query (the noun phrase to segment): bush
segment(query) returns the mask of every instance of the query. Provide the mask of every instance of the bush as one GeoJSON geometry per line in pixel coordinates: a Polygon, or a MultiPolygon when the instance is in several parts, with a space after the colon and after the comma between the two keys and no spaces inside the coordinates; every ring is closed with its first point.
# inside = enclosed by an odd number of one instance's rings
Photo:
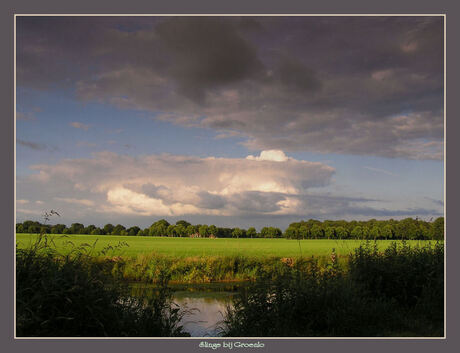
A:
{"type": "Polygon", "coordinates": [[[350,258],[350,276],[356,281],[362,283],[371,296],[381,294],[412,306],[417,302],[427,289],[435,291],[437,297],[443,298],[444,282],[444,249],[442,243],[428,244],[422,246],[410,247],[404,240],[400,245],[393,243],[382,253],[378,252],[377,246],[371,246],[369,242],[360,246],[350,258]]]}
{"type": "Polygon", "coordinates": [[[233,307],[227,307],[226,314],[221,326],[222,335],[231,337],[240,336],[298,336],[302,337],[315,336],[327,337],[332,336],[342,337],[347,336],[363,337],[372,336],[443,336],[443,245],[439,244],[432,246],[410,248],[405,244],[400,247],[395,245],[383,253],[379,253],[377,248],[368,243],[357,249],[349,258],[348,266],[340,266],[334,253],[328,266],[319,266],[317,261],[301,262],[292,263],[292,271],[279,271],[252,284],[235,299],[233,307]]]}
{"type": "Polygon", "coordinates": [[[157,295],[153,297],[131,297],[127,286],[111,275],[113,264],[108,261],[96,261],[96,257],[85,247],[77,248],[68,255],[60,255],[45,236],[41,236],[31,248],[16,251],[16,322],[17,336],[57,337],[63,336],[187,336],[178,323],[184,313],[171,302],[171,294],[167,288],[167,278],[163,278],[157,295]]]}
{"type": "Polygon", "coordinates": [[[396,301],[400,305],[424,315],[441,326],[444,319],[444,245],[440,242],[412,247],[404,241],[400,244],[393,243],[381,254],[375,245],[373,246],[368,242],[364,245],[360,246],[350,258],[350,263],[349,275],[354,282],[359,283],[369,297],[382,297],[396,301]]]}

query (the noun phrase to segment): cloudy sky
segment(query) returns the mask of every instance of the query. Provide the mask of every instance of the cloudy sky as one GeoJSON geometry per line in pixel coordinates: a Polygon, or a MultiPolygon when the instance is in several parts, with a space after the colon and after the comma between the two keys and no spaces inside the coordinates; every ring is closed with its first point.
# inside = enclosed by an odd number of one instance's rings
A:
{"type": "Polygon", "coordinates": [[[17,220],[39,220],[45,211],[55,209],[62,215],[58,222],[104,225],[108,222],[146,227],[161,217],[173,222],[179,219],[222,226],[276,226],[284,228],[291,222],[303,219],[379,219],[411,217],[429,219],[443,214],[444,66],[444,17],[327,17],[17,17],[17,152],[17,220]]]}

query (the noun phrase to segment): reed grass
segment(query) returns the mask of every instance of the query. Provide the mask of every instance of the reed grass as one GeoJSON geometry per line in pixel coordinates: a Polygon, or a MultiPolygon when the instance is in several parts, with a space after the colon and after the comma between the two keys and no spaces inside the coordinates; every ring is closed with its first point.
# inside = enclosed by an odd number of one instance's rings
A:
{"type": "Polygon", "coordinates": [[[199,283],[234,281],[249,281],[234,299],[233,305],[228,307],[220,328],[223,336],[268,337],[272,336],[305,337],[312,336],[327,337],[424,336],[437,337],[443,335],[444,305],[444,247],[442,243],[419,243],[396,242],[380,250],[376,242],[363,243],[348,256],[338,254],[334,251],[329,256],[309,257],[252,257],[237,255],[176,257],[157,253],[139,254],[135,257],[119,256],[126,244],[121,243],[100,249],[94,244],[67,244],[70,248],[63,252],[53,243],[53,239],[43,235],[27,248],[17,247],[17,301],[16,322],[17,336],[61,337],[90,336],[187,336],[180,323],[188,309],[174,304],[168,282],[199,283]],[[146,294],[138,291],[134,296],[128,282],[155,283],[155,290],[146,294]]]}
{"type": "Polygon", "coordinates": [[[349,265],[346,270],[332,258],[329,266],[321,267],[313,262],[307,269],[294,265],[292,271],[274,273],[248,286],[245,291],[235,298],[233,305],[228,307],[220,329],[223,336],[290,337],[379,337],[408,336],[443,337],[444,304],[443,265],[443,244],[410,247],[407,243],[392,246],[382,253],[370,242],[359,247],[349,259],[349,265]]]}
{"type": "Polygon", "coordinates": [[[187,336],[179,322],[185,313],[172,302],[171,293],[167,286],[168,278],[161,272],[157,278],[158,288],[157,295],[148,297],[134,297],[130,295],[128,288],[121,280],[112,273],[113,264],[109,261],[94,261],[100,254],[95,254],[87,247],[77,247],[63,255],[57,251],[48,237],[42,235],[30,248],[16,250],[16,336],[21,337],[86,337],[183,336],[187,336]]]}

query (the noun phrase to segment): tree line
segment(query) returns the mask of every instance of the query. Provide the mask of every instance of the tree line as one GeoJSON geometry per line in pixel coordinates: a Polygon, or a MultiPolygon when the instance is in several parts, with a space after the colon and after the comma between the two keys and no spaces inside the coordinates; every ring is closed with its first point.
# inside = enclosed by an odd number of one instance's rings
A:
{"type": "Polygon", "coordinates": [[[400,220],[388,219],[390,220],[379,220],[373,219],[365,221],[349,221],[339,220],[335,221],[329,220],[322,221],[315,220],[301,221],[290,224],[284,233],[284,237],[291,239],[372,239],[379,240],[383,239],[412,240],[439,240],[444,239],[444,217],[439,217],[433,221],[424,221],[417,218],[407,218],[400,220]]]}
{"type": "Polygon", "coordinates": [[[98,227],[94,225],[85,226],[80,223],[72,223],[69,228],[63,224],[51,225],[29,220],[16,224],[16,233],[77,234],[102,235],[151,236],[218,238],[274,238],[301,239],[391,239],[427,240],[429,239],[438,240],[444,239],[444,217],[440,217],[432,221],[424,221],[417,218],[407,218],[400,220],[379,220],[373,219],[365,221],[326,220],[322,221],[310,219],[311,220],[291,223],[284,232],[275,227],[263,227],[259,233],[253,226],[247,229],[239,228],[226,228],[213,225],[200,224],[194,225],[184,220],[180,220],[171,225],[166,219],[161,219],[155,222],[149,227],[142,229],[137,226],[127,228],[121,224],[113,225],[109,223],[102,227],[98,227]]]}
{"type": "Polygon", "coordinates": [[[211,237],[228,238],[278,238],[282,237],[282,232],[279,228],[271,227],[263,227],[259,233],[253,226],[247,229],[238,228],[226,228],[213,225],[200,224],[194,225],[184,220],[179,220],[174,224],[170,224],[166,219],[160,219],[147,228],[143,229],[137,226],[127,228],[120,224],[114,225],[109,223],[102,227],[98,227],[94,225],[85,226],[80,223],[74,223],[69,227],[63,224],[59,224],[51,225],[29,220],[16,224],[16,233],[26,233],[67,234],[109,235],[140,236],[157,236],[180,237],[194,237],[207,238],[211,237]]]}

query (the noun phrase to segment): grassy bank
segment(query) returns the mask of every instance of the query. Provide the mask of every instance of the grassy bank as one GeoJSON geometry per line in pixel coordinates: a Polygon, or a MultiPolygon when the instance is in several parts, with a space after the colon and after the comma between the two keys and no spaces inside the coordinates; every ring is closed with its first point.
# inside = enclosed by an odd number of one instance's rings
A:
{"type": "Polygon", "coordinates": [[[179,323],[184,313],[172,303],[170,291],[167,287],[167,278],[160,274],[157,278],[158,290],[155,295],[132,298],[130,290],[122,280],[111,274],[111,263],[96,261],[94,255],[89,255],[80,248],[74,248],[72,253],[62,255],[56,250],[46,237],[40,239],[27,249],[17,249],[16,256],[16,336],[21,337],[68,337],[85,336],[109,337],[160,336],[187,336],[179,323]]]}
{"type": "Polygon", "coordinates": [[[237,296],[232,307],[228,307],[221,329],[224,336],[235,337],[241,336],[334,337],[382,337],[404,336],[442,337],[444,333],[444,251],[442,243],[434,246],[412,247],[405,244],[391,246],[384,252],[380,252],[372,244],[365,244],[359,248],[348,258],[348,269],[344,270],[333,258],[328,267],[311,266],[306,269],[294,264],[292,271],[273,274],[249,285],[245,292],[237,296]]]}
{"type": "Polygon", "coordinates": [[[346,257],[333,252],[327,256],[307,257],[267,257],[227,256],[176,257],[152,253],[129,257],[113,255],[118,251],[122,251],[123,247],[108,247],[98,251],[91,245],[70,246],[65,252],[53,243],[53,238],[44,237],[27,248],[17,248],[17,336],[186,336],[179,323],[185,312],[173,303],[170,289],[167,285],[169,281],[185,283],[244,280],[251,280],[235,299],[233,306],[227,308],[221,329],[224,336],[302,336],[443,336],[444,247],[442,243],[417,245],[411,245],[405,242],[389,244],[384,250],[378,249],[378,243],[365,242],[346,257]],[[126,284],[131,281],[154,283],[156,289],[148,295],[134,294],[126,284]]]}
{"type": "MultiPolygon", "coordinates": [[[[70,236],[47,236],[55,252],[65,256],[80,251],[92,256],[93,260],[104,264],[107,271],[125,281],[151,283],[155,282],[160,275],[167,275],[171,282],[184,283],[199,283],[256,280],[277,273],[281,274],[289,272],[294,268],[307,271],[314,261],[319,268],[325,268],[330,261],[331,253],[335,256],[339,265],[346,270],[349,256],[365,242],[349,240],[342,241],[328,240],[311,240],[295,241],[283,239],[210,239],[131,237],[107,236],[99,237],[78,235],[70,236]]],[[[17,240],[18,248],[25,249],[37,240],[37,235],[19,235],[17,240]]],[[[372,243],[381,251],[391,248],[392,244],[402,244],[402,242],[378,241],[372,243]]],[[[403,242],[408,246],[421,246],[435,244],[430,241],[403,242]]]]}
{"type": "MultiPolygon", "coordinates": [[[[329,260],[325,256],[305,258],[255,257],[233,256],[214,256],[179,258],[154,254],[125,259],[116,257],[113,263],[112,273],[128,281],[154,282],[161,273],[165,273],[172,282],[195,283],[223,282],[255,280],[275,274],[291,272],[294,266],[299,269],[306,270],[314,264],[324,268],[329,260]]],[[[343,267],[347,266],[346,257],[340,257],[339,261],[343,267]]]]}

